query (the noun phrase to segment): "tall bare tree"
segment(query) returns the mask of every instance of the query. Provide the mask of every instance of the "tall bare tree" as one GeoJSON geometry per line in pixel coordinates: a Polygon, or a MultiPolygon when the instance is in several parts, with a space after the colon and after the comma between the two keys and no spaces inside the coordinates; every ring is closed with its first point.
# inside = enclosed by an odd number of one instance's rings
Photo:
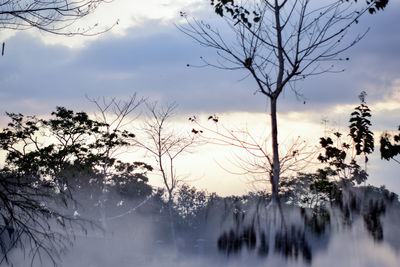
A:
{"type": "Polygon", "coordinates": [[[382,8],[376,4],[383,1],[369,1],[366,5],[358,6],[347,1],[275,0],[244,1],[237,5],[234,1],[210,0],[216,11],[223,18],[227,25],[221,32],[218,28],[205,22],[188,16],[182,12],[185,23],[180,24],[178,28],[197,42],[202,46],[216,50],[219,59],[215,62],[202,58],[206,65],[226,70],[246,70],[247,74],[256,84],[256,92],[260,93],[269,99],[272,146],[272,170],[271,174],[272,194],[274,200],[278,199],[281,164],[279,153],[277,110],[278,99],[284,89],[289,88],[295,89],[296,82],[303,80],[309,77],[330,72],[341,72],[331,63],[341,59],[340,55],[361,40],[366,32],[354,37],[348,35],[349,29],[366,13],[382,8]]]}
{"type": "Polygon", "coordinates": [[[146,138],[142,141],[137,138],[136,144],[151,154],[156,162],[163,180],[163,182],[168,194],[168,200],[172,202],[173,192],[177,186],[183,179],[177,172],[175,166],[176,159],[183,154],[189,152],[189,149],[195,145],[195,136],[175,131],[169,126],[169,121],[177,107],[177,104],[171,104],[164,107],[160,106],[156,103],[151,104],[147,103],[147,109],[150,117],[146,120],[142,129],[146,138]]]}

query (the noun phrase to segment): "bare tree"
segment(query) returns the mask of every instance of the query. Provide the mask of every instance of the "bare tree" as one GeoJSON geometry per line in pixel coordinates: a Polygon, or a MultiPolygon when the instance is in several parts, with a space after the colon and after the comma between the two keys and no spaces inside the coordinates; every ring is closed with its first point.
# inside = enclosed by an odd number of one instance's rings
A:
{"type": "Polygon", "coordinates": [[[33,27],[43,31],[55,34],[70,35],[75,35],[79,34],[83,35],[98,34],[91,31],[96,25],[90,27],[71,30],[70,27],[76,21],[85,17],[91,13],[101,4],[110,1],[102,0],[22,0],[6,0],[0,2],[0,28],[16,30],[25,30],[33,27]]]}
{"type": "Polygon", "coordinates": [[[183,181],[185,178],[178,174],[175,165],[177,158],[190,151],[190,148],[196,144],[195,136],[175,131],[168,124],[169,120],[174,114],[175,109],[177,108],[177,104],[172,104],[159,107],[157,103],[147,104],[147,109],[150,117],[144,122],[144,126],[142,128],[144,135],[143,141],[138,139],[136,141],[136,145],[142,148],[152,156],[157,165],[163,181],[163,183],[168,195],[168,205],[171,222],[171,231],[173,236],[173,240],[175,243],[175,233],[172,218],[173,194],[179,183],[183,181]]]}
{"type": "Polygon", "coordinates": [[[101,172],[103,177],[102,186],[102,192],[101,199],[99,200],[101,215],[101,219],[103,227],[106,228],[106,219],[105,202],[107,201],[108,185],[110,181],[110,170],[116,162],[118,156],[129,151],[134,144],[133,139],[135,135],[126,129],[138,116],[132,113],[144,102],[143,98],[138,98],[136,94],[134,94],[126,101],[120,101],[115,98],[108,99],[104,97],[97,99],[89,99],[97,108],[98,113],[95,116],[97,121],[101,123],[103,130],[100,131],[100,135],[96,136],[96,142],[100,150],[98,154],[102,155],[102,160],[100,164],[101,172]]]}
{"type": "MultiPolygon", "coordinates": [[[[192,131],[202,141],[209,144],[239,148],[241,153],[234,154],[232,162],[240,171],[233,171],[221,166],[225,170],[233,174],[249,176],[251,182],[256,188],[260,185],[273,184],[270,180],[273,176],[271,174],[273,170],[273,165],[272,154],[270,148],[269,149],[271,140],[270,135],[261,137],[252,133],[248,128],[232,130],[228,128],[220,122],[220,118],[213,114],[207,118],[213,125],[201,123],[195,116],[188,119],[197,125],[192,131]]],[[[289,175],[298,172],[303,171],[312,164],[316,154],[316,148],[308,146],[307,142],[298,137],[297,139],[290,143],[290,145],[284,148],[281,147],[280,154],[281,174],[289,175]]]]}
{"type": "Polygon", "coordinates": [[[188,16],[182,12],[182,16],[186,22],[177,27],[197,42],[202,46],[216,50],[219,60],[214,63],[202,58],[206,65],[226,70],[246,70],[248,75],[256,84],[256,91],[268,98],[270,106],[272,149],[272,170],[271,174],[272,194],[274,199],[278,198],[281,163],[279,153],[277,110],[278,99],[285,88],[291,88],[297,93],[295,89],[296,82],[300,81],[312,76],[332,72],[341,72],[331,63],[342,59],[340,55],[361,40],[365,32],[353,38],[347,38],[350,27],[357,23],[361,16],[376,7],[377,1],[369,1],[367,6],[355,7],[346,1],[274,0],[264,0],[260,1],[245,1],[238,5],[231,1],[217,1],[216,12],[221,15],[227,24],[227,31],[221,31],[207,23],[188,16]],[[224,16],[224,7],[227,11],[224,16]]]}

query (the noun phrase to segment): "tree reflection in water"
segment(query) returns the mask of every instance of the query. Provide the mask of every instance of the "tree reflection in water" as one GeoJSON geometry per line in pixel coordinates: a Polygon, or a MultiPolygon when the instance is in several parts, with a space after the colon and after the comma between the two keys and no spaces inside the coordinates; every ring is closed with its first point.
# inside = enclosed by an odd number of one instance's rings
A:
{"type": "Polygon", "coordinates": [[[382,221],[389,208],[399,208],[397,196],[383,188],[367,187],[351,187],[342,189],[337,198],[323,205],[307,208],[292,204],[288,204],[283,201],[275,202],[270,201],[263,196],[249,200],[236,201],[228,213],[231,218],[224,218],[226,227],[218,237],[217,245],[219,251],[229,257],[242,255],[247,253],[251,255],[255,254],[266,259],[274,254],[289,260],[302,260],[302,262],[311,263],[315,253],[322,249],[327,249],[330,240],[334,234],[356,227],[355,222],[362,221],[364,228],[375,242],[383,242],[385,239],[382,221]]]}

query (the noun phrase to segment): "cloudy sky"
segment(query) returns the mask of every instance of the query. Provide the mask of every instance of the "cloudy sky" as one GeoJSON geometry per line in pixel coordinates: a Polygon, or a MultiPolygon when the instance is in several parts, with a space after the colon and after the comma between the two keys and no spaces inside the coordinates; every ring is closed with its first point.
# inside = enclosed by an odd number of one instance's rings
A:
{"type": "MultiPolygon", "coordinates": [[[[182,22],[178,12],[182,11],[218,23],[218,19],[207,1],[203,0],[116,0],[104,5],[81,23],[91,24],[98,23],[100,28],[119,22],[113,29],[106,33],[95,37],[67,37],[53,36],[34,30],[19,32],[1,30],[0,40],[6,43],[5,55],[0,58],[0,113],[17,112],[40,115],[47,114],[59,106],[90,112],[94,110],[85,97],[117,97],[124,100],[135,92],[140,96],[166,103],[174,101],[179,104],[179,113],[176,119],[177,123],[186,123],[187,116],[219,113],[229,126],[246,125],[249,129],[260,126],[267,127],[268,107],[266,99],[261,94],[254,94],[252,80],[242,80],[244,73],[186,66],[201,64],[200,57],[215,58],[214,51],[203,48],[179,31],[176,25],[182,22]]],[[[363,17],[353,32],[363,32],[369,28],[369,32],[362,41],[343,54],[351,59],[341,66],[346,71],[338,74],[326,74],[312,78],[296,86],[306,99],[298,100],[290,90],[284,91],[279,103],[280,140],[289,140],[299,134],[315,143],[327,127],[345,131],[348,124],[348,115],[358,103],[358,94],[363,90],[368,93],[367,101],[373,113],[373,129],[378,138],[382,130],[395,130],[400,123],[400,33],[397,28],[400,23],[400,1],[392,0],[386,11],[363,17]],[[322,124],[321,120],[328,120],[327,125],[322,124]]],[[[250,188],[243,177],[232,176],[217,165],[232,155],[220,147],[206,150],[202,149],[186,157],[181,167],[196,186],[223,194],[242,193],[250,188]]],[[[369,166],[371,178],[369,182],[375,185],[385,185],[396,193],[400,193],[399,163],[381,161],[376,152],[369,166]]],[[[2,115],[0,121],[3,126],[7,119],[2,115]]]]}

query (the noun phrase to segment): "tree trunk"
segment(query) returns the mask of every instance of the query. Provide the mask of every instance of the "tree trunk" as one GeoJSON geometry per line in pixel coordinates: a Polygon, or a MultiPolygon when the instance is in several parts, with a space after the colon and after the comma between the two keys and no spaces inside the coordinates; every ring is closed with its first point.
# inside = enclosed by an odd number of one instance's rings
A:
{"type": "Polygon", "coordinates": [[[272,199],[277,201],[279,197],[278,198],[279,188],[280,165],[279,157],[278,142],[278,137],[277,114],[277,99],[275,98],[270,98],[271,114],[271,118],[272,140],[273,162],[272,170],[270,176],[270,180],[272,187],[272,199]]]}
{"type": "Polygon", "coordinates": [[[277,100],[283,88],[282,82],[283,80],[285,65],[283,52],[282,33],[283,28],[281,26],[280,15],[280,11],[281,7],[278,0],[275,0],[275,6],[274,4],[277,44],[277,54],[279,66],[279,69],[276,82],[276,90],[270,95],[271,113],[271,120],[272,140],[273,162],[271,179],[272,191],[272,199],[278,202],[279,198],[279,187],[280,165],[278,143],[278,137],[277,114],[277,100]]]}
{"type": "Polygon", "coordinates": [[[169,191],[168,193],[169,193],[168,205],[169,213],[170,225],[172,240],[174,246],[175,252],[175,253],[177,252],[177,248],[176,235],[174,223],[173,216],[172,207],[173,203],[172,196],[172,192],[169,191]]]}

